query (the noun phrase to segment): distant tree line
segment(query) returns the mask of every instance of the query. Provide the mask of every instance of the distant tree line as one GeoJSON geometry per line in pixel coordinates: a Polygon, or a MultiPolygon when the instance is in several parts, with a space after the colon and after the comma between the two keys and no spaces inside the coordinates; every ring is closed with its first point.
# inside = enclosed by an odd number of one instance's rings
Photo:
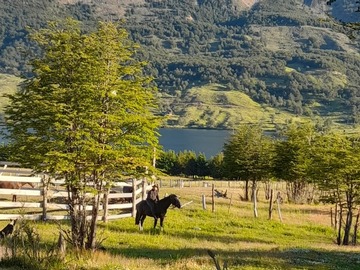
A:
{"type": "Polygon", "coordinates": [[[157,161],[156,165],[158,169],[166,174],[174,176],[183,176],[202,179],[209,177],[223,178],[222,167],[223,159],[223,155],[224,154],[220,153],[214,157],[207,159],[204,153],[197,154],[193,151],[181,151],[177,153],[173,150],[169,150],[162,153],[157,161]]]}
{"type": "Polygon", "coordinates": [[[220,179],[244,181],[245,185],[244,199],[249,200],[257,193],[258,183],[264,183],[268,192],[273,181],[286,181],[286,195],[289,202],[298,203],[325,202],[335,204],[336,210],[337,243],[345,245],[354,244],[356,240],[357,228],[359,224],[360,196],[360,136],[342,134],[318,129],[316,125],[312,123],[301,124],[297,123],[291,123],[278,132],[278,137],[265,136],[260,125],[248,126],[241,126],[229,139],[224,145],[223,151],[216,156],[207,160],[203,154],[196,156],[195,152],[185,151],[177,154],[173,151],[164,152],[157,165],[159,169],[170,175],[181,175],[200,178],[209,177],[220,179]]]}

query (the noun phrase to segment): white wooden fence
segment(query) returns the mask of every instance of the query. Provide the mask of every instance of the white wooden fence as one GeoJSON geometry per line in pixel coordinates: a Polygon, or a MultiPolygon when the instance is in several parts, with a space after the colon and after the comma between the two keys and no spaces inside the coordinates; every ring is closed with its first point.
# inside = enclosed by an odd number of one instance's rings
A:
{"type": "MultiPolygon", "coordinates": [[[[32,170],[21,168],[9,168],[5,166],[0,169],[0,182],[32,183],[34,188],[27,184],[18,189],[4,188],[0,188],[0,220],[5,220],[21,218],[35,220],[56,220],[69,219],[67,199],[68,194],[64,187],[64,181],[58,180],[51,180],[50,185],[44,185],[43,182],[45,175],[33,175],[32,170]],[[14,194],[16,197],[16,202],[11,201],[14,194]]],[[[136,212],[135,205],[145,198],[147,190],[151,188],[145,181],[133,179],[131,182],[119,182],[114,184],[114,187],[110,193],[103,195],[98,218],[105,221],[112,219],[116,219],[134,216],[136,212]],[[124,187],[128,187],[129,192],[124,192],[124,187]]],[[[91,205],[86,210],[91,210],[91,205]]]]}

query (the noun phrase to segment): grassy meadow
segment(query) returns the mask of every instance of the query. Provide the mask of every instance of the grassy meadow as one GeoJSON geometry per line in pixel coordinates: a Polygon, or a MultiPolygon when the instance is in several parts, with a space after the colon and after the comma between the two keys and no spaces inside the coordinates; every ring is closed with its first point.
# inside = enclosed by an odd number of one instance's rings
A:
{"type": "Polygon", "coordinates": [[[263,123],[265,128],[270,129],[274,129],[274,123],[283,124],[289,119],[300,120],[301,118],[287,112],[278,110],[267,106],[262,106],[258,103],[254,101],[247,95],[239,91],[230,91],[218,84],[211,84],[201,87],[194,87],[189,90],[182,103],[173,105],[174,114],[172,118],[173,121],[176,114],[177,118],[177,122],[179,126],[190,126],[208,128],[208,127],[223,128],[232,128],[236,127],[240,124],[249,123],[263,123]]]}
{"type": "MultiPolygon", "coordinates": [[[[53,265],[47,269],[100,269],[137,270],[174,269],[195,270],[216,269],[213,260],[208,254],[208,250],[214,252],[221,266],[226,262],[228,269],[349,269],[359,269],[360,260],[359,247],[349,246],[336,246],[335,241],[335,231],[331,228],[330,211],[331,205],[293,205],[284,203],[280,206],[282,218],[281,222],[275,204],[272,221],[268,219],[268,202],[264,199],[263,192],[259,191],[258,218],[254,218],[252,203],[241,201],[239,196],[244,194],[240,186],[236,187],[221,186],[217,183],[218,190],[227,191],[228,198],[215,198],[215,211],[212,213],[211,196],[211,187],[203,187],[199,185],[190,187],[185,184],[184,188],[165,187],[160,189],[160,197],[173,193],[181,196],[180,200],[185,206],[180,209],[169,208],[164,224],[164,230],[152,230],[153,220],[147,217],[144,224],[144,231],[140,232],[135,224],[133,218],[128,218],[99,223],[98,238],[104,240],[101,244],[102,249],[93,253],[83,254],[77,257],[69,252],[61,265],[53,265]],[[207,209],[203,210],[201,198],[203,194],[207,197],[207,209]]],[[[51,246],[57,241],[58,231],[58,225],[51,222],[31,222],[41,238],[41,244],[51,246]]],[[[1,262],[0,269],[14,270],[19,268],[1,268],[9,265],[1,262]]],[[[1,222],[0,226],[4,226],[7,222],[1,222]]],[[[66,227],[66,222],[61,225],[66,227]]]]}

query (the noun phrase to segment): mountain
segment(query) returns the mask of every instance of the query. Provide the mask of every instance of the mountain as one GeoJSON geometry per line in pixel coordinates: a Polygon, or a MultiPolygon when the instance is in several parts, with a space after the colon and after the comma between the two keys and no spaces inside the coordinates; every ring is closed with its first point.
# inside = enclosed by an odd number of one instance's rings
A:
{"type": "Polygon", "coordinates": [[[316,9],[322,12],[328,13],[337,20],[348,23],[360,22],[360,2],[355,0],[305,0],[304,3],[310,6],[314,9],[316,9]]]}
{"type": "Polygon", "coordinates": [[[123,25],[129,32],[131,38],[143,47],[138,56],[149,62],[146,72],[154,76],[160,92],[159,96],[161,100],[160,114],[167,116],[168,125],[209,128],[234,128],[240,123],[256,121],[250,117],[238,117],[245,114],[244,105],[236,99],[245,99],[244,95],[260,106],[254,106],[270,124],[276,122],[277,116],[284,113],[316,119],[325,118],[330,122],[343,125],[360,123],[360,65],[359,42],[357,30],[343,23],[347,17],[349,22],[359,21],[356,7],[346,0],[271,0],[156,0],[139,0],[135,1],[115,0],[22,0],[10,1],[0,1],[0,72],[16,75],[30,71],[26,63],[26,53],[30,46],[26,38],[26,25],[35,28],[43,27],[48,20],[72,16],[83,22],[86,30],[91,29],[98,20],[125,20],[123,25]],[[333,19],[329,14],[333,14],[338,20],[333,19]]]}

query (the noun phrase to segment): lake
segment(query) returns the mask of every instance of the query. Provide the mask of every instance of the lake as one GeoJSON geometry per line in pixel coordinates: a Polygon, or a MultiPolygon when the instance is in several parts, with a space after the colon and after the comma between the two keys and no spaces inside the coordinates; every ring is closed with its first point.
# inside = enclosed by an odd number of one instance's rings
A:
{"type": "Polygon", "coordinates": [[[214,156],[223,150],[223,146],[226,141],[229,137],[231,131],[227,130],[220,130],[198,129],[183,129],[165,128],[161,128],[160,131],[160,136],[159,141],[161,146],[162,144],[164,151],[173,150],[176,152],[187,150],[193,151],[197,153],[204,153],[207,159],[214,156]]]}
{"type": "Polygon", "coordinates": [[[221,130],[199,129],[185,129],[165,128],[161,128],[159,141],[165,151],[172,150],[178,152],[186,150],[190,150],[196,152],[197,154],[201,153],[205,154],[207,158],[214,156],[223,150],[223,146],[230,134],[230,130],[221,130]]]}

